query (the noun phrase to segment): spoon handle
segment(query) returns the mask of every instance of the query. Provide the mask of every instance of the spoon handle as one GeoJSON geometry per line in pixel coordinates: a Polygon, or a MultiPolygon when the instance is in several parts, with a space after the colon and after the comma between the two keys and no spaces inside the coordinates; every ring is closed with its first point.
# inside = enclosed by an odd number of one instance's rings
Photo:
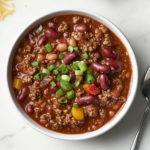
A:
{"type": "Polygon", "coordinates": [[[142,119],[137,133],[134,140],[130,150],[138,150],[138,147],[141,139],[142,133],[143,133],[146,122],[147,117],[149,112],[149,105],[147,105],[142,119]]]}

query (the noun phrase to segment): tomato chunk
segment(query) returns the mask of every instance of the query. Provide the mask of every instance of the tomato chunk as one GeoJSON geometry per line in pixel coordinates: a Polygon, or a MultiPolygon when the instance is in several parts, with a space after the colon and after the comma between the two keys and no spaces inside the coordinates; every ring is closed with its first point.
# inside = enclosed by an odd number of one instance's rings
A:
{"type": "Polygon", "coordinates": [[[99,94],[100,92],[99,88],[98,88],[93,84],[91,85],[89,85],[89,86],[85,88],[86,93],[90,94],[95,95],[99,94]]]}

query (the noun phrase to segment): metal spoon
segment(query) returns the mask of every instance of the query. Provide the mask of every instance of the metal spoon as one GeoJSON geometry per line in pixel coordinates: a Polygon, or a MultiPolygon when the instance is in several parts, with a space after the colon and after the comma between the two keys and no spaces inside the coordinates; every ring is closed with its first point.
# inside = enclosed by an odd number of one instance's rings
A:
{"type": "Polygon", "coordinates": [[[142,136],[142,132],[143,133],[146,122],[147,117],[149,112],[150,106],[150,65],[146,70],[143,76],[141,83],[141,89],[143,94],[145,98],[147,103],[145,111],[142,119],[137,133],[134,140],[130,150],[138,150],[138,147],[142,136]]]}

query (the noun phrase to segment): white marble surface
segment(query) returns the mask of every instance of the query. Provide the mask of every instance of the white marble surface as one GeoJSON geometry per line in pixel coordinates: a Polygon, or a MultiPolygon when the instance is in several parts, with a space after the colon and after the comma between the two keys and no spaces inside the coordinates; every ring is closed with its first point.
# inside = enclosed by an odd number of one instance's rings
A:
{"type": "MultiPolygon", "coordinates": [[[[92,150],[90,149],[99,150],[129,150],[137,130],[144,111],[145,106],[145,102],[143,97],[139,86],[134,102],[131,108],[125,117],[112,129],[108,132],[98,137],[94,138],[90,140],[82,141],[64,141],[51,138],[41,134],[33,129],[22,120],[16,112],[10,103],[6,89],[5,74],[5,68],[6,56],[8,53],[11,44],[13,40],[22,29],[26,25],[36,17],[40,16],[51,10],[53,10],[65,7],[68,8],[74,7],[87,9],[95,12],[107,18],[115,24],[122,30],[129,40],[133,48],[138,61],[139,69],[139,74],[140,80],[143,73],[147,65],[150,64],[150,22],[150,0],[74,0],[31,0],[14,0],[15,6],[15,13],[11,16],[6,17],[4,21],[0,23],[0,66],[1,70],[0,77],[1,81],[0,82],[0,150],[40,150],[42,149],[47,150],[51,149],[60,150],[70,150],[81,149],[92,150]]],[[[148,119],[146,127],[140,146],[140,150],[149,150],[150,148],[149,142],[150,136],[150,119],[148,119]]]]}

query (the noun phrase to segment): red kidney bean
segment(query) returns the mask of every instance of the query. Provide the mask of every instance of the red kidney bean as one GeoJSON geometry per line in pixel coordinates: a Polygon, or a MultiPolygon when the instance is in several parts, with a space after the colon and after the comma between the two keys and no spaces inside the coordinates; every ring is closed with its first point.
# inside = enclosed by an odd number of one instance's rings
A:
{"type": "Polygon", "coordinates": [[[75,80],[75,73],[74,72],[70,72],[69,76],[71,77],[70,81],[72,84],[75,80]]]}
{"type": "Polygon", "coordinates": [[[101,58],[101,54],[99,52],[95,52],[94,55],[95,58],[96,56],[96,59],[100,59],[101,58]]]}
{"type": "Polygon", "coordinates": [[[48,21],[48,25],[49,27],[53,27],[57,26],[57,22],[53,21],[49,22],[48,21]]]}
{"type": "Polygon", "coordinates": [[[101,73],[105,73],[105,74],[109,72],[110,70],[109,66],[100,64],[101,63],[94,62],[93,64],[92,62],[92,67],[96,72],[101,73]]]}
{"type": "Polygon", "coordinates": [[[90,95],[87,95],[83,96],[77,99],[77,104],[80,105],[89,104],[94,103],[95,97],[96,96],[90,95]]]}
{"type": "Polygon", "coordinates": [[[114,52],[109,49],[105,48],[101,49],[103,50],[103,52],[108,58],[117,59],[119,58],[120,54],[119,52],[114,52]]]}
{"type": "Polygon", "coordinates": [[[118,46],[118,42],[114,41],[112,44],[112,48],[116,48],[118,46]]]}
{"type": "Polygon", "coordinates": [[[64,38],[68,39],[69,38],[71,37],[71,34],[67,33],[64,33],[64,38]]]}
{"type": "Polygon", "coordinates": [[[85,62],[87,66],[90,65],[90,62],[85,60],[84,62],[85,62]]]}
{"type": "Polygon", "coordinates": [[[108,60],[106,63],[106,65],[107,65],[114,68],[114,72],[118,72],[122,71],[123,67],[121,63],[117,61],[112,60],[108,60]]]}
{"type": "Polygon", "coordinates": [[[47,39],[48,38],[44,35],[43,35],[38,39],[37,44],[39,47],[40,47],[46,43],[47,39]]]}
{"type": "Polygon", "coordinates": [[[49,28],[45,30],[45,33],[48,37],[53,38],[55,39],[60,38],[61,34],[60,32],[57,32],[53,29],[49,28]]]}
{"type": "Polygon", "coordinates": [[[54,87],[52,86],[50,86],[50,90],[53,92],[54,92],[58,91],[61,87],[62,86],[58,85],[54,87]]]}
{"type": "Polygon", "coordinates": [[[73,52],[74,53],[69,53],[63,58],[63,62],[67,64],[71,61],[77,57],[77,54],[73,52]]]}
{"type": "Polygon", "coordinates": [[[48,64],[44,61],[41,61],[42,66],[43,65],[44,65],[48,64]]]}
{"type": "Polygon", "coordinates": [[[27,105],[27,108],[26,109],[28,113],[34,113],[34,109],[32,105],[27,105]]]}
{"type": "Polygon", "coordinates": [[[23,87],[21,90],[21,92],[18,96],[18,100],[21,101],[23,101],[26,97],[28,92],[28,88],[27,87],[23,87]]]}
{"type": "Polygon", "coordinates": [[[75,28],[76,31],[83,32],[88,32],[88,27],[82,24],[78,25],[76,25],[75,28]]]}
{"type": "Polygon", "coordinates": [[[109,87],[109,82],[108,84],[109,81],[107,76],[103,74],[102,73],[99,77],[100,85],[103,90],[107,90],[109,87]]]}

